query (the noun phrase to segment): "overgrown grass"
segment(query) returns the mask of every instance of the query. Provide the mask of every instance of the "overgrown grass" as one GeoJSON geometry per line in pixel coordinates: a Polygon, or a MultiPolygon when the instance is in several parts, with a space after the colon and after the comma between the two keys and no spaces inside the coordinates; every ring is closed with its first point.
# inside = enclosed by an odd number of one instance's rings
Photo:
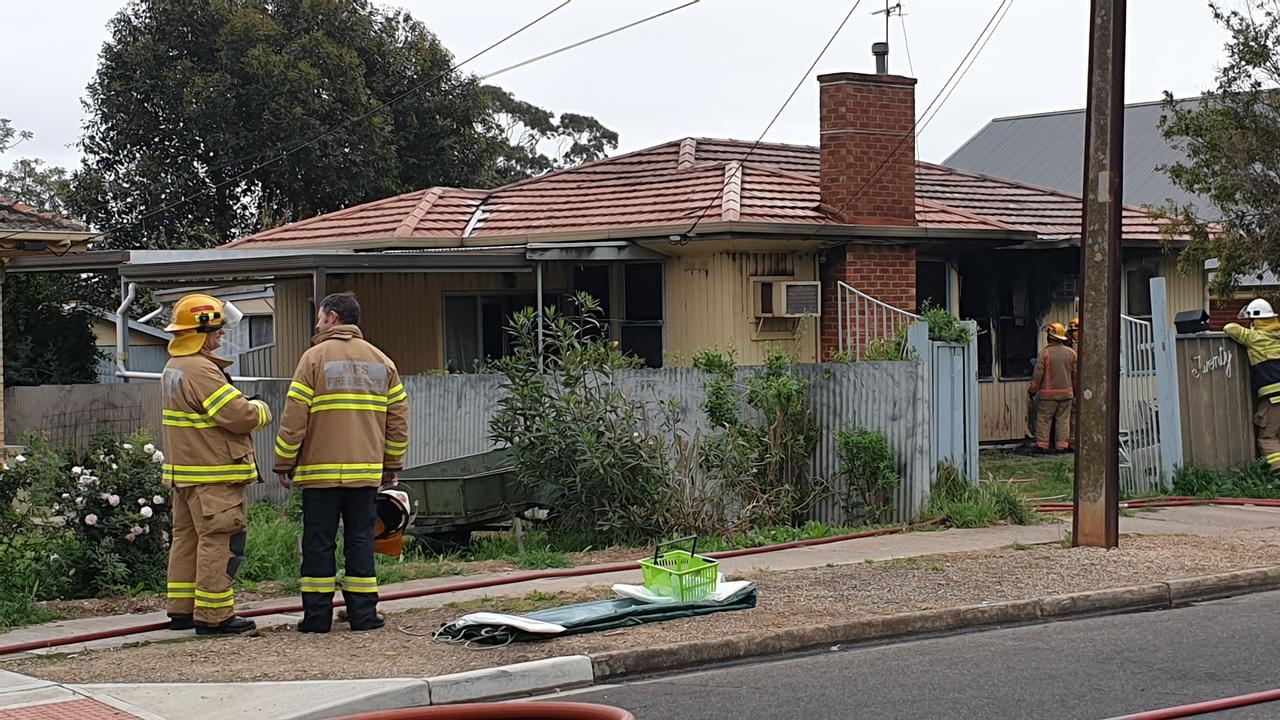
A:
{"type": "Polygon", "coordinates": [[[1070,456],[1021,456],[999,451],[987,450],[980,453],[979,475],[982,479],[1008,483],[1026,498],[1041,500],[1050,499],[1064,501],[1074,498],[1074,458],[1070,456]]]}
{"type": "Polygon", "coordinates": [[[1260,460],[1252,464],[1221,470],[1195,465],[1179,467],[1174,476],[1173,488],[1176,495],[1185,495],[1202,497],[1280,498],[1280,474],[1272,472],[1265,461],[1260,460]]]}
{"type": "Polygon", "coordinates": [[[1023,525],[1035,523],[1035,515],[1018,491],[1007,483],[989,480],[974,485],[952,466],[944,464],[939,467],[923,517],[942,518],[952,527],[965,528],[987,527],[1002,522],[1023,525]]]}
{"type": "Polygon", "coordinates": [[[36,599],[36,589],[32,587],[15,587],[0,588],[0,629],[4,629],[53,621],[60,619],[59,615],[39,605],[36,599]]]}

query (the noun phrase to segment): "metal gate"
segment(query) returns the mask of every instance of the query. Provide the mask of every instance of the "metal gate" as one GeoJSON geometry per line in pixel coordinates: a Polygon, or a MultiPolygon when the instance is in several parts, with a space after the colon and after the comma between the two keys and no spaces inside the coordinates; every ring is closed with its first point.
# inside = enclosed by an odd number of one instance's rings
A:
{"type": "Polygon", "coordinates": [[[890,306],[840,281],[837,286],[837,313],[839,349],[847,360],[862,360],[868,357],[885,358],[889,355],[903,356],[909,348],[925,369],[929,389],[929,400],[931,459],[935,466],[942,462],[950,462],[972,482],[979,482],[978,445],[977,324],[971,321],[963,323],[970,329],[971,339],[968,345],[930,341],[924,317],[890,306]],[[886,354],[899,340],[903,342],[901,352],[886,354]]]}
{"type": "Polygon", "coordinates": [[[1119,477],[1122,491],[1131,496],[1145,494],[1163,490],[1168,476],[1162,457],[1161,446],[1157,374],[1157,355],[1152,323],[1125,315],[1121,315],[1120,378],[1120,439],[1119,477]]]}

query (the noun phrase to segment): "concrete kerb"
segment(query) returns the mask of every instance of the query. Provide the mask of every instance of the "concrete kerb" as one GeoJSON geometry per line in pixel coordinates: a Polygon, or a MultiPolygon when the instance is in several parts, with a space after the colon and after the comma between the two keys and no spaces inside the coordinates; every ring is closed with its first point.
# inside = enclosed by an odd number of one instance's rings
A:
{"type": "MultiPolygon", "coordinates": [[[[233,718],[246,707],[231,708],[230,697],[283,720],[287,718],[333,718],[361,711],[496,700],[570,690],[633,676],[847,645],[989,627],[1054,621],[1067,618],[1139,610],[1166,609],[1194,602],[1280,588],[1280,565],[1141,585],[1038,598],[864,618],[840,623],[791,628],[649,647],[552,658],[425,679],[208,684],[199,686],[154,684],[69,686],[65,688],[100,700],[111,698],[149,712],[141,717],[174,717],[175,701],[189,710],[193,692],[215,708],[226,702],[233,718]],[[300,708],[298,691],[320,702],[300,708]],[[269,690],[266,698],[251,690],[257,685],[269,690]],[[338,694],[319,692],[324,687],[338,694]]],[[[10,689],[38,690],[61,689],[55,684],[11,674],[5,679],[10,689]]]]}
{"type": "Polygon", "coordinates": [[[591,655],[596,682],[657,672],[837,646],[995,626],[1059,620],[1063,618],[1141,610],[1167,609],[1188,603],[1280,588],[1280,566],[1275,566],[1133,586],[1030,599],[864,618],[852,621],[801,628],[792,628],[628,650],[607,651],[591,655]]]}

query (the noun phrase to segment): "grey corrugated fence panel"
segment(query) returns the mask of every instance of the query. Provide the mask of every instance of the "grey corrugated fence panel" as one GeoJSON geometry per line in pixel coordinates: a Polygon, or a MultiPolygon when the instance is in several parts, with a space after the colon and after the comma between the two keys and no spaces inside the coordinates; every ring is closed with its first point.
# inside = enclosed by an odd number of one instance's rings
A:
{"type": "Polygon", "coordinates": [[[141,428],[150,428],[154,437],[159,437],[161,403],[158,384],[148,382],[142,383],[86,385],[54,385],[8,388],[5,392],[5,423],[7,439],[16,443],[27,432],[45,433],[56,444],[72,443],[82,447],[100,432],[120,436],[127,435],[141,428]]]}
{"type": "Polygon", "coordinates": [[[257,466],[265,482],[250,485],[248,494],[250,502],[268,498],[275,501],[284,501],[289,497],[289,491],[278,484],[272,472],[275,435],[282,417],[289,382],[281,380],[238,383],[237,386],[246,397],[262,399],[270,407],[273,418],[271,425],[255,432],[253,436],[257,466]]]}
{"type": "Polygon", "coordinates": [[[246,351],[241,354],[239,360],[239,375],[246,377],[254,377],[271,378],[278,377],[275,371],[275,345],[269,345],[246,351]]]}
{"type": "Polygon", "coordinates": [[[1255,403],[1250,387],[1250,373],[1245,350],[1223,333],[1203,333],[1194,335],[1179,335],[1176,340],[1176,348],[1183,435],[1182,442],[1184,461],[1188,464],[1197,464],[1221,469],[1251,462],[1255,457],[1253,416],[1255,403]]]}
{"type": "MultiPolygon", "coordinates": [[[[882,431],[893,449],[902,481],[895,500],[897,519],[905,521],[917,513],[928,491],[933,465],[929,429],[929,396],[923,364],[916,362],[863,362],[801,367],[800,371],[812,379],[811,405],[822,436],[810,466],[814,477],[834,480],[838,470],[835,445],[836,432],[847,427],[860,426],[882,431]]],[[[412,440],[407,462],[413,466],[492,450],[489,423],[502,397],[501,378],[494,375],[456,375],[443,377],[411,376],[403,379],[410,398],[412,440]]],[[[6,416],[15,434],[26,429],[46,430],[60,423],[69,427],[104,427],[123,434],[147,425],[159,437],[160,396],[158,383],[143,382],[120,385],[14,388],[9,393],[6,416]]],[[[655,422],[660,422],[657,403],[673,399],[680,415],[679,429],[687,433],[707,426],[702,410],[704,373],[686,368],[622,372],[618,382],[631,397],[649,402],[655,422]]],[[[252,486],[251,499],[288,497],[271,476],[274,436],[283,412],[288,381],[272,380],[238,385],[247,396],[260,396],[272,410],[274,423],[254,435],[259,465],[268,482],[252,486]]],[[[822,500],[809,512],[810,518],[833,524],[844,523],[843,487],[837,487],[834,496],[822,500]]],[[[742,381],[760,370],[746,367],[737,374],[742,381]]]]}
{"type": "Polygon", "coordinates": [[[411,376],[403,379],[411,409],[411,444],[406,463],[410,467],[488,451],[494,447],[490,440],[489,421],[496,412],[502,395],[499,375],[411,376]]]}
{"type": "MultiPolygon", "coordinates": [[[[155,346],[130,346],[129,351],[128,368],[133,371],[158,373],[162,371],[167,363],[169,358],[166,346],[161,345],[155,346]]],[[[98,365],[98,382],[105,384],[123,383],[123,379],[116,376],[116,351],[114,347],[100,348],[104,354],[98,365]]]]}
{"type": "Polygon", "coordinates": [[[834,493],[817,504],[810,513],[812,519],[835,525],[846,522],[842,499],[847,489],[836,480],[839,467],[836,445],[837,431],[854,426],[882,431],[892,448],[901,481],[895,495],[895,520],[906,521],[917,514],[927,495],[932,476],[928,391],[924,366],[918,362],[864,362],[822,365],[812,387],[811,399],[817,422],[822,431],[812,464],[813,475],[832,480],[834,493]]]}

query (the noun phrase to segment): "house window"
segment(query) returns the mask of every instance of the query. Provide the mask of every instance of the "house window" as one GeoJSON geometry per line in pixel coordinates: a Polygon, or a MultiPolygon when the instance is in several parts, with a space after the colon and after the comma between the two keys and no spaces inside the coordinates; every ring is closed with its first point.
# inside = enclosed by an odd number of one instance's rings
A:
{"type": "MultiPolygon", "coordinates": [[[[507,329],[511,318],[517,311],[536,306],[536,294],[449,294],[445,296],[444,321],[445,349],[445,369],[451,372],[475,372],[486,362],[507,356],[512,350],[512,340],[507,329]]],[[[543,295],[544,306],[558,305],[560,295],[543,295]]]]}
{"type": "Polygon", "coordinates": [[[274,317],[269,315],[246,317],[249,333],[249,348],[257,348],[274,344],[274,317]]]}
{"type": "Polygon", "coordinates": [[[608,336],[611,319],[611,285],[610,280],[611,270],[609,265],[586,265],[574,267],[573,286],[576,293],[580,292],[590,295],[598,304],[603,325],[600,329],[600,335],[608,336]]]}
{"type": "Polygon", "coordinates": [[[916,288],[918,307],[923,308],[927,302],[936,307],[950,310],[950,298],[948,278],[949,270],[947,263],[939,261],[918,261],[917,266],[916,288]]]}
{"type": "Polygon", "coordinates": [[[620,329],[620,345],[622,350],[641,359],[648,368],[662,367],[663,331],[663,263],[632,263],[623,265],[623,279],[624,311],[620,329]]]}
{"type": "Polygon", "coordinates": [[[993,358],[993,336],[990,318],[985,317],[976,319],[978,327],[978,335],[976,340],[978,368],[978,380],[989,380],[994,377],[993,358]]]}
{"type": "Polygon", "coordinates": [[[1150,321],[1152,314],[1152,306],[1150,288],[1150,280],[1158,275],[1155,271],[1146,267],[1136,267],[1126,271],[1126,314],[1132,317],[1150,321]]]}

